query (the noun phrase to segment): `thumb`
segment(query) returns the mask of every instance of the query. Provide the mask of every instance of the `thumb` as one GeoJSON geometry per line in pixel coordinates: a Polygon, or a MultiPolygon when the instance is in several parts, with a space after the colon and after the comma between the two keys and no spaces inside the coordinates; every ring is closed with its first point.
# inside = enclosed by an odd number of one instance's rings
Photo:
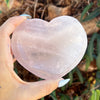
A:
{"type": "Polygon", "coordinates": [[[0,28],[0,34],[4,34],[2,35],[6,36],[4,35],[8,36],[14,31],[17,26],[21,24],[25,19],[26,21],[26,17],[24,16],[14,16],[16,17],[12,17],[7,20],[0,28]]]}
{"type": "Polygon", "coordinates": [[[24,85],[22,85],[21,90],[22,88],[21,92],[24,94],[19,93],[22,95],[19,97],[24,96],[20,99],[27,100],[36,100],[41,98],[49,94],[53,91],[58,87],[61,87],[68,83],[70,79],[66,79],[64,80],[61,78],[59,79],[45,80],[37,82],[32,83],[28,83],[24,85]]]}

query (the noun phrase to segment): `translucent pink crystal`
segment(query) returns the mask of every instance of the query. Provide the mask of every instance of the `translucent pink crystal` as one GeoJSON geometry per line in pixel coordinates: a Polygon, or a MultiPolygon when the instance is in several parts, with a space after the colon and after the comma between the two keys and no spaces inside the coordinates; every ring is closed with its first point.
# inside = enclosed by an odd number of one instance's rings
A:
{"type": "Polygon", "coordinates": [[[12,50],[15,57],[22,66],[32,73],[44,79],[57,78],[58,78],[62,77],[73,69],[79,63],[83,56],[85,52],[87,45],[87,40],[86,33],[82,26],[77,19],[74,18],[69,16],[63,16],[55,18],[49,22],[39,19],[29,19],[25,21],[20,25],[17,28],[13,34],[12,39],[12,50]]]}

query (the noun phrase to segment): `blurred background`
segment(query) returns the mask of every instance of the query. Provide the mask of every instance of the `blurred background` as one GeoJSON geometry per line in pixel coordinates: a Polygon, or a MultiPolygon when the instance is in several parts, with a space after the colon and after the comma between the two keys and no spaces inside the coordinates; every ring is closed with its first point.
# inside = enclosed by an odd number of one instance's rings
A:
{"type": "MultiPolygon", "coordinates": [[[[87,33],[88,41],[88,45],[87,50],[83,58],[76,68],[75,68],[69,73],[65,76],[63,77],[65,78],[69,78],[72,80],[67,85],[61,88],[59,88],[54,91],[49,95],[43,98],[40,99],[43,100],[100,100],[100,0],[0,0],[0,25],[1,25],[9,18],[13,16],[17,16],[20,15],[24,13],[28,14],[32,16],[32,18],[40,18],[44,20],[49,21],[58,16],[65,15],[73,16],[79,20],[85,29],[87,33]]],[[[32,82],[41,80],[40,78],[32,74],[25,69],[16,61],[14,64],[14,70],[19,77],[23,80],[28,82],[32,82]]]]}

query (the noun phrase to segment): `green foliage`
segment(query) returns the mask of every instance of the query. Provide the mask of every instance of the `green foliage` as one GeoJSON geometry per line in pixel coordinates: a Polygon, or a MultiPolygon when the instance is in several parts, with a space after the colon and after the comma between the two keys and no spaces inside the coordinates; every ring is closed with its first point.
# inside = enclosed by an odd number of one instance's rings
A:
{"type": "MultiPolygon", "coordinates": [[[[95,86],[96,88],[99,84],[100,86],[100,71],[97,71],[96,74],[96,82],[95,86]]],[[[100,87],[97,88],[100,89],[100,87]]]]}
{"type": "Polygon", "coordinates": [[[100,15],[100,7],[97,8],[91,13],[86,17],[85,18],[83,21],[83,22],[88,21],[100,15]]]}
{"type": "Polygon", "coordinates": [[[97,71],[96,74],[96,78],[100,79],[100,71],[97,71]]]}
{"type": "Polygon", "coordinates": [[[84,20],[83,18],[84,16],[93,5],[93,3],[91,3],[85,7],[81,15],[81,19],[80,19],[82,23],[84,20]]]}
{"type": "Polygon", "coordinates": [[[92,60],[93,62],[93,58],[94,46],[94,42],[97,37],[97,33],[94,33],[90,41],[89,42],[88,49],[87,50],[87,54],[91,62],[92,60]]]}
{"type": "Polygon", "coordinates": [[[66,85],[60,88],[62,89],[60,90],[65,91],[66,87],[66,85]]]}
{"type": "Polygon", "coordinates": [[[73,74],[76,73],[78,75],[79,79],[79,80],[82,84],[84,81],[83,77],[79,69],[77,67],[75,68],[70,72],[69,73],[68,75],[70,79],[69,85],[70,87],[73,82],[73,74]]]}
{"type": "Polygon", "coordinates": [[[100,90],[96,89],[98,90],[94,90],[93,89],[92,94],[90,98],[90,100],[100,100],[100,90]]]}
{"type": "Polygon", "coordinates": [[[98,35],[97,38],[97,53],[96,64],[98,68],[99,71],[100,69],[100,35],[98,35]]]}
{"type": "Polygon", "coordinates": [[[5,0],[7,6],[9,9],[9,0],[5,0]]]}
{"type": "Polygon", "coordinates": [[[76,67],[76,72],[78,76],[81,83],[83,83],[84,79],[83,81],[83,77],[79,69],[76,67]]]}
{"type": "Polygon", "coordinates": [[[91,96],[89,100],[100,100],[100,71],[97,71],[96,74],[96,84],[94,85],[95,87],[92,91],[92,92],[91,96]],[[95,89],[95,90],[94,91],[94,89],[95,89]]]}
{"type": "MultiPolygon", "coordinates": [[[[83,22],[88,21],[100,15],[100,7],[97,7],[93,12],[89,13],[90,14],[86,16],[85,17],[84,19],[84,15],[86,15],[86,14],[88,11],[93,5],[93,3],[91,3],[85,7],[81,15],[80,21],[83,22]]],[[[100,0],[98,0],[98,5],[100,5],[100,0]]]]}
{"type": "Polygon", "coordinates": [[[83,100],[81,96],[77,96],[73,99],[76,100],[83,100]]]}
{"type": "Polygon", "coordinates": [[[41,100],[46,100],[43,98],[41,98],[41,100]]]}
{"type": "Polygon", "coordinates": [[[82,95],[86,95],[85,94],[89,93],[89,89],[88,88],[84,91],[83,91],[82,95]]]}
{"type": "Polygon", "coordinates": [[[53,100],[57,100],[56,93],[54,90],[50,95],[53,100]]]}
{"type": "Polygon", "coordinates": [[[94,46],[94,42],[97,36],[97,35],[98,34],[94,33],[90,41],[89,42],[89,43],[85,57],[86,59],[86,70],[87,70],[89,66],[91,61],[93,61],[94,57],[93,59],[94,46]]]}
{"type": "Polygon", "coordinates": [[[69,83],[69,85],[70,87],[73,81],[73,75],[72,70],[71,73],[70,71],[68,75],[70,79],[69,83]]]}
{"type": "Polygon", "coordinates": [[[99,71],[100,69],[100,54],[99,54],[96,59],[96,64],[98,68],[99,71]]]}
{"type": "Polygon", "coordinates": [[[89,43],[85,57],[86,59],[86,70],[87,70],[89,66],[91,61],[93,61],[94,57],[94,54],[96,58],[96,64],[98,68],[99,71],[100,69],[100,35],[96,33],[94,33],[90,41],[89,42],[89,43]],[[94,52],[94,43],[95,39],[97,41],[97,45],[95,46],[97,46],[97,50],[96,55],[94,52]]]}
{"type": "Polygon", "coordinates": [[[87,71],[91,62],[88,54],[85,55],[86,61],[86,66],[85,70],[87,71]]]}
{"type": "Polygon", "coordinates": [[[0,11],[0,15],[2,13],[1,9],[0,11]]]}
{"type": "Polygon", "coordinates": [[[60,100],[71,100],[69,96],[61,93],[59,93],[60,97],[60,100]]]}
{"type": "Polygon", "coordinates": [[[15,67],[14,70],[15,72],[18,76],[18,71],[15,67]]]}
{"type": "Polygon", "coordinates": [[[74,100],[79,100],[79,97],[77,95],[74,100]]]}
{"type": "Polygon", "coordinates": [[[100,6],[100,0],[97,0],[97,5],[100,6]]]}
{"type": "Polygon", "coordinates": [[[97,22],[97,27],[99,27],[100,29],[100,21],[97,22]]]}
{"type": "Polygon", "coordinates": [[[97,33],[94,33],[90,41],[89,42],[89,43],[85,57],[86,59],[86,70],[87,70],[89,66],[91,61],[93,61],[94,57],[93,59],[94,47],[94,42],[97,37],[97,33]]]}

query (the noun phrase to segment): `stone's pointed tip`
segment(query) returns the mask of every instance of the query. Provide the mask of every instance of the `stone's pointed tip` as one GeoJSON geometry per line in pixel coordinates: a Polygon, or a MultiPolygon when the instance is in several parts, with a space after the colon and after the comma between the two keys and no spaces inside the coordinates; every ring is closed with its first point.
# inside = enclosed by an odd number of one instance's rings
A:
{"type": "Polygon", "coordinates": [[[31,19],[33,17],[30,15],[26,14],[22,14],[19,16],[24,16],[28,19],[31,19]]]}
{"type": "Polygon", "coordinates": [[[59,83],[58,87],[62,87],[67,84],[70,80],[71,79],[64,79],[66,80],[61,80],[59,83]]]}

